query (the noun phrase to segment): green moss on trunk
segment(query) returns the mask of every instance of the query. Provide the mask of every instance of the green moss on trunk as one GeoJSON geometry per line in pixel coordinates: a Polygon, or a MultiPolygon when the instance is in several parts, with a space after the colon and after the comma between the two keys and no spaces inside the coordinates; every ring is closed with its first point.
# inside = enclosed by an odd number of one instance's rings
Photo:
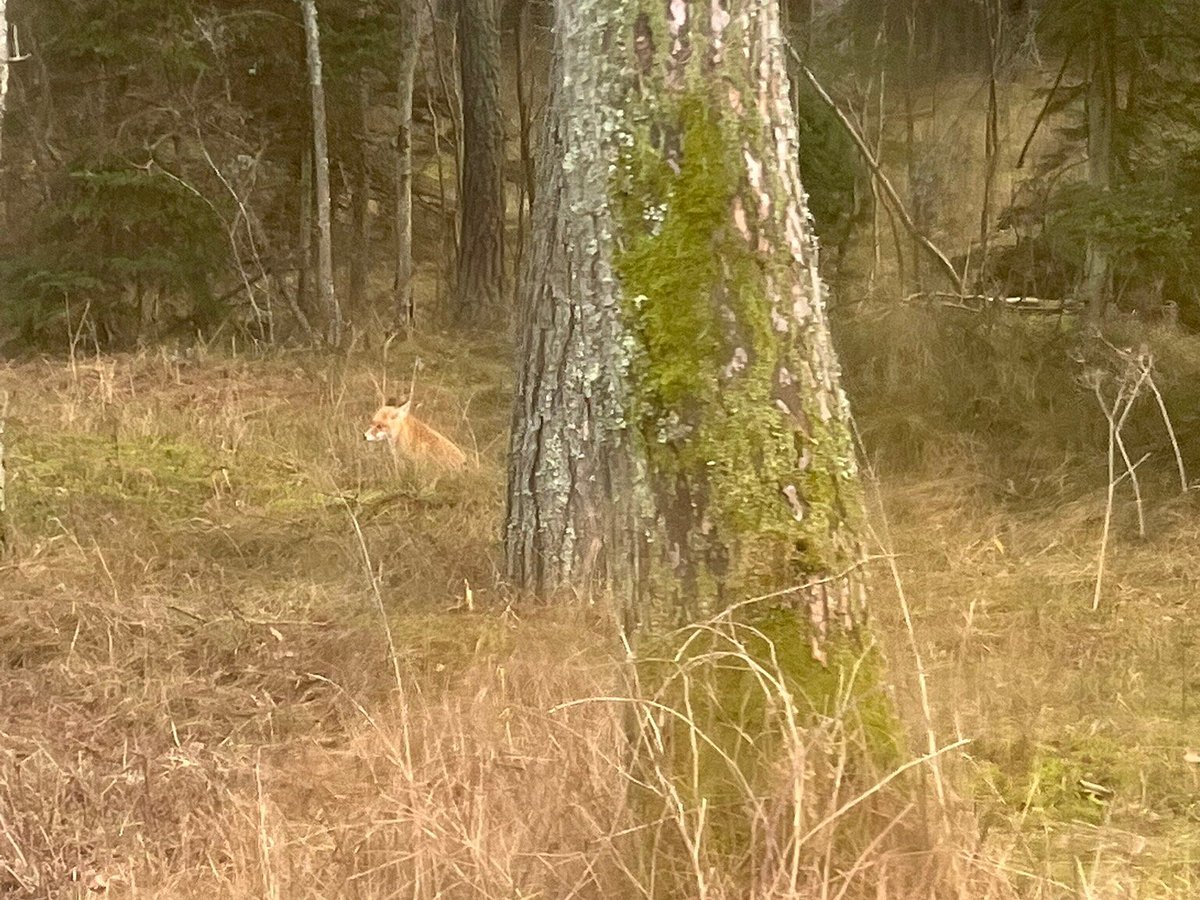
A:
{"type": "Polygon", "coordinates": [[[778,374],[794,348],[772,323],[772,285],[786,284],[786,268],[794,263],[784,248],[753,248],[734,225],[734,209],[746,188],[739,123],[730,119],[707,86],[692,85],[679,97],[645,114],[620,161],[612,192],[627,242],[616,260],[625,299],[625,316],[636,342],[633,374],[635,407],[632,419],[640,426],[653,490],[675,514],[667,529],[687,538],[681,551],[703,561],[709,579],[696,578],[698,591],[715,580],[720,591],[754,592],[842,564],[828,539],[851,511],[843,501],[846,461],[853,458],[844,424],[826,420],[808,399],[807,432],[782,414],[775,404],[778,374]],[[808,509],[801,522],[782,491],[792,484],[808,509]]]}

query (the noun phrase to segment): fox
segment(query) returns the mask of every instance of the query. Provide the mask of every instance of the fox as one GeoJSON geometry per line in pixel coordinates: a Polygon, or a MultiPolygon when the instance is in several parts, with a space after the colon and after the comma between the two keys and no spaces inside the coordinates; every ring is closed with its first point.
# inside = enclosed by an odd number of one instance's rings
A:
{"type": "Polygon", "coordinates": [[[427,460],[444,468],[457,470],[463,468],[467,462],[466,454],[451,440],[412,414],[412,399],[408,398],[402,403],[390,398],[376,411],[364,435],[367,442],[388,441],[394,452],[402,453],[414,460],[427,460]]]}

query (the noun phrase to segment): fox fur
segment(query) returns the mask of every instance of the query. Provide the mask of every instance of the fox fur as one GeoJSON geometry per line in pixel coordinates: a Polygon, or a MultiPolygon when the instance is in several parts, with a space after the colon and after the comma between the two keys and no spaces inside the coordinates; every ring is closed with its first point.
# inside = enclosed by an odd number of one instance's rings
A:
{"type": "Polygon", "coordinates": [[[463,451],[451,440],[416,417],[412,412],[412,401],[410,397],[402,403],[389,399],[376,411],[364,436],[368,442],[388,441],[393,451],[418,461],[427,461],[448,469],[462,469],[466,464],[467,458],[463,451]]]}

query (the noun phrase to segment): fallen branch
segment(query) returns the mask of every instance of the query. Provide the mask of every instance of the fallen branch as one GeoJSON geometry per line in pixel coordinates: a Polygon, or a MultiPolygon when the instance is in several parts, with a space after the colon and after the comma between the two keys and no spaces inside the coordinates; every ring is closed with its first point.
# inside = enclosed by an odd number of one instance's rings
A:
{"type": "Polygon", "coordinates": [[[815,91],[834,113],[843,127],[851,137],[871,172],[883,195],[905,228],[921,247],[927,251],[945,273],[958,294],[965,293],[963,280],[945,254],[922,232],[906,209],[899,195],[855,126],[826,91],[789,42],[785,42],[788,52],[815,91]]]}

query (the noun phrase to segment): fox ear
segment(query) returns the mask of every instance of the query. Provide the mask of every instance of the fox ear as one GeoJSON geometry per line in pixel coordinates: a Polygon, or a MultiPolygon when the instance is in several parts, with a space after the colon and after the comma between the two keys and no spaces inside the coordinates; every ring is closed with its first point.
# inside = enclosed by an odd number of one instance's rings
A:
{"type": "Polygon", "coordinates": [[[401,404],[399,405],[398,410],[401,414],[406,414],[410,412],[412,403],[411,398],[406,400],[401,404]]]}
{"type": "Polygon", "coordinates": [[[384,405],[391,407],[396,407],[400,405],[398,400],[394,397],[390,397],[384,401],[384,405]]]}

